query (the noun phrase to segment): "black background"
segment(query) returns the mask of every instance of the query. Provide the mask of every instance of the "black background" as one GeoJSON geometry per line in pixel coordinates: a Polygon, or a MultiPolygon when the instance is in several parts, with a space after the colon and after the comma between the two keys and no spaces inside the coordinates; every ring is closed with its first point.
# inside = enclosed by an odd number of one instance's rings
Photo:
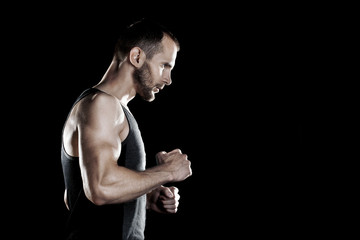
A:
{"type": "Polygon", "coordinates": [[[201,8],[186,4],[173,6],[163,3],[153,11],[145,6],[115,4],[106,6],[90,5],[75,6],[62,4],[43,7],[42,11],[27,11],[27,5],[16,15],[17,25],[6,28],[5,40],[10,43],[3,46],[12,53],[7,62],[11,67],[6,70],[12,77],[8,82],[14,91],[9,94],[14,97],[15,107],[4,108],[10,126],[17,125],[8,138],[9,150],[16,158],[9,163],[14,170],[5,190],[8,194],[4,206],[13,206],[7,222],[20,228],[10,233],[16,237],[25,234],[40,239],[59,239],[67,214],[63,201],[64,184],[60,161],[60,148],[62,127],[72,103],[83,90],[99,81],[110,63],[114,44],[117,38],[117,29],[143,17],[150,17],[166,25],[179,39],[181,47],[172,76],[173,83],[157,94],[154,102],[148,103],[136,97],[128,104],[138,122],[145,144],[149,166],[155,164],[154,153],[179,148],[192,160],[193,176],[180,183],[174,183],[180,190],[181,199],[178,213],[174,215],[148,214],[146,233],[147,239],[232,239],[244,236],[261,237],[265,236],[294,238],[307,236],[311,231],[318,229],[324,213],[317,186],[321,185],[314,174],[319,165],[314,160],[313,150],[323,134],[317,108],[322,104],[314,102],[318,87],[317,80],[320,59],[324,56],[324,34],[328,22],[318,15],[318,10],[307,6],[277,6],[260,5],[254,6],[210,5],[201,8]]]}

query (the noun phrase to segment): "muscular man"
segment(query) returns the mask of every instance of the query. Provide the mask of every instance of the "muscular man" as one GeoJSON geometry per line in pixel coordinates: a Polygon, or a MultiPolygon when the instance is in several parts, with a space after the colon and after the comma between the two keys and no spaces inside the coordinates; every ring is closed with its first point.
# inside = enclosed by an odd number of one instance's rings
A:
{"type": "Polygon", "coordinates": [[[61,155],[65,184],[64,200],[67,207],[70,211],[65,233],[65,239],[144,239],[146,208],[161,213],[176,213],[178,205],[179,195],[177,187],[164,187],[166,183],[182,181],[193,174],[186,154],[182,153],[180,149],[175,149],[169,152],[162,151],[156,154],[157,166],[146,168],[144,144],[136,121],[127,105],[137,94],[147,101],[153,101],[156,94],[166,86],[171,84],[171,72],[174,67],[177,54],[179,50],[179,43],[173,34],[157,23],[143,19],[132,24],[122,32],[115,47],[114,56],[107,70],[101,80],[94,86],[83,91],[77,99],[69,113],[63,129],[61,155]]]}

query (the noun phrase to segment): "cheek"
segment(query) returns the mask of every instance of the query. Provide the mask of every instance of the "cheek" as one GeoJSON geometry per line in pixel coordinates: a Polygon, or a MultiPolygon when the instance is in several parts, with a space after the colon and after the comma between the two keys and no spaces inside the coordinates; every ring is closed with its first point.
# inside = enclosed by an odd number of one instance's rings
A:
{"type": "Polygon", "coordinates": [[[162,75],[162,71],[161,67],[150,66],[149,70],[152,77],[152,78],[156,78],[155,79],[160,77],[162,75]]]}
{"type": "Polygon", "coordinates": [[[163,68],[159,68],[158,71],[158,76],[163,76],[164,72],[165,72],[163,68]]]}
{"type": "Polygon", "coordinates": [[[166,72],[161,68],[156,68],[155,70],[154,68],[153,74],[153,78],[156,79],[162,78],[164,76],[164,72],[166,72]]]}

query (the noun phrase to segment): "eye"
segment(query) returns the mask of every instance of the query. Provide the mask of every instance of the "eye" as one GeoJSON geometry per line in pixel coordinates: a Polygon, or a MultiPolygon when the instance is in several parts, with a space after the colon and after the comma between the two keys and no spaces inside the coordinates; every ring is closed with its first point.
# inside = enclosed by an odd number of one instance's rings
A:
{"type": "Polygon", "coordinates": [[[167,68],[171,70],[173,68],[171,64],[167,63],[164,63],[160,65],[162,69],[163,68],[167,68]]]}

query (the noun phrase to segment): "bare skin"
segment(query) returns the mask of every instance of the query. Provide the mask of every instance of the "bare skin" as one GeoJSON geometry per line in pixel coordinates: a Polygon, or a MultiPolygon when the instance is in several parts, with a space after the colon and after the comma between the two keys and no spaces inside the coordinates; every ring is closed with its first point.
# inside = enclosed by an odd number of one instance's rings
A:
{"type": "MultiPolygon", "coordinates": [[[[186,155],[182,153],[180,149],[175,149],[169,152],[164,151],[157,153],[156,157],[159,164],[144,171],[134,171],[116,164],[121,152],[121,143],[129,133],[129,127],[122,106],[127,108],[127,104],[138,94],[148,101],[153,101],[156,93],[171,83],[171,71],[174,67],[177,51],[176,45],[170,38],[165,36],[162,41],[164,51],[154,55],[151,59],[147,59],[145,54],[140,48],[134,47],[124,61],[120,63],[114,59],[99,83],[94,86],[102,91],[93,95],[85,97],[73,108],[65,125],[63,136],[65,150],[70,156],[79,157],[81,174],[86,197],[92,202],[97,205],[121,203],[134,199],[147,193],[147,207],[155,211],[165,213],[176,213],[180,196],[176,187],[163,187],[166,183],[182,181],[192,175],[191,164],[186,155]],[[145,65],[151,74],[148,89],[143,89],[134,79],[134,71],[145,65]]],[[[64,199],[67,206],[65,189],[64,199]]]]}

